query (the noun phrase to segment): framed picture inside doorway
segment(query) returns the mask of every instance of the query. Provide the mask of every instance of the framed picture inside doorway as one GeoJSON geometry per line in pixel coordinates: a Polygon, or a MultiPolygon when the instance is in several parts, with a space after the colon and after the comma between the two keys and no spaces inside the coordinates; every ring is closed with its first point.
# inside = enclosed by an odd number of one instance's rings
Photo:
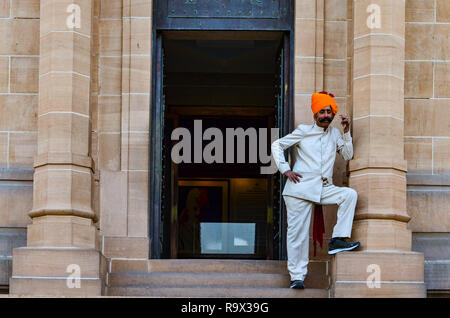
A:
{"type": "Polygon", "coordinates": [[[178,181],[178,220],[181,225],[191,219],[196,219],[197,222],[227,222],[228,218],[229,186],[229,180],[195,180],[183,179],[178,181]]]}
{"type": "Polygon", "coordinates": [[[210,180],[179,179],[178,184],[177,225],[177,237],[178,235],[177,251],[178,257],[194,257],[199,256],[205,252],[206,245],[208,244],[209,236],[205,234],[204,229],[212,224],[226,224],[229,215],[228,206],[229,180],[210,180]]]}

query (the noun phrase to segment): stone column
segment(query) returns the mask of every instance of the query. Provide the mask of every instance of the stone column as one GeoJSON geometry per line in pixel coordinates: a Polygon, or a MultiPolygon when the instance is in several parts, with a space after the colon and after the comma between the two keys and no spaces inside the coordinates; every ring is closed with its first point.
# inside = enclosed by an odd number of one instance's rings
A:
{"type": "Polygon", "coordinates": [[[39,95],[38,128],[38,150],[35,162],[33,207],[29,215],[32,219],[27,231],[27,247],[13,250],[13,276],[10,283],[10,294],[80,296],[101,295],[102,280],[100,270],[101,256],[95,248],[96,230],[94,224],[96,216],[93,210],[93,162],[90,151],[91,117],[90,112],[91,52],[92,24],[95,1],[85,0],[41,0],[40,36],[39,95]]]}
{"type": "Polygon", "coordinates": [[[406,207],[406,162],[404,158],[404,65],[405,43],[405,0],[353,0],[353,13],[354,36],[353,45],[353,127],[354,157],[349,164],[350,176],[348,185],[359,193],[353,228],[352,238],[361,242],[360,252],[350,252],[337,254],[333,261],[333,293],[335,297],[425,297],[423,254],[411,252],[411,232],[407,226],[409,218],[406,207]]]}

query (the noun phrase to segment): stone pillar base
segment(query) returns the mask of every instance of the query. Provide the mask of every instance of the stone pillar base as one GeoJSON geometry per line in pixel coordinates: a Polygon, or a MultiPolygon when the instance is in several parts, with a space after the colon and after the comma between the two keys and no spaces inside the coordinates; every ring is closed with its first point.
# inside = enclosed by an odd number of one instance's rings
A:
{"type": "Polygon", "coordinates": [[[404,298],[408,297],[417,298],[422,298],[426,297],[426,287],[424,281],[424,254],[415,252],[389,251],[367,251],[357,252],[342,252],[337,254],[333,257],[331,265],[332,279],[331,296],[337,298],[356,298],[395,297],[404,298]]]}
{"type": "Polygon", "coordinates": [[[28,226],[27,238],[28,246],[32,247],[36,247],[40,246],[45,247],[62,247],[95,248],[95,232],[96,230],[91,219],[75,216],[47,215],[33,218],[33,223],[28,226]]]}
{"type": "Polygon", "coordinates": [[[412,237],[411,231],[407,227],[407,222],[385,219],[371,219],[369,220],[355,220],[353,224],[352,235],[352,240],[356,241],[360,241],[362,250],[388,250],[407,251],[411,251],[412,237]]]}
{"type": "Polygon", "coordinates": [[[101,296],[104,290],[107,266],[106,260],[100,252],[94,249],[90,249],[63,247],[59,248],[35,247],[24,247],[13,249],[13,263],[12,276],[10,280],[10,295],[38,296],[90,297],[95,296],[101,296]]]}

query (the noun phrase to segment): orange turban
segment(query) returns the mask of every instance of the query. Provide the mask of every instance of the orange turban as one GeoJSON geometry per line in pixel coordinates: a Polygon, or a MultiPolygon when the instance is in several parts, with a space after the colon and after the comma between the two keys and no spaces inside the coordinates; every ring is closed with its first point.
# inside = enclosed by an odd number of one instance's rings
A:
{"type": "Polygon", "coordinates": [[[331,94],[324,91],[318,93],[314,93],[312,96],[311,108],[314,114],[315,114],[322,109],[326,107],[331,106],[333,114],[335,114],[338,112],[338,108],[336,104],[334,99],[334,95],[331,94]]]}

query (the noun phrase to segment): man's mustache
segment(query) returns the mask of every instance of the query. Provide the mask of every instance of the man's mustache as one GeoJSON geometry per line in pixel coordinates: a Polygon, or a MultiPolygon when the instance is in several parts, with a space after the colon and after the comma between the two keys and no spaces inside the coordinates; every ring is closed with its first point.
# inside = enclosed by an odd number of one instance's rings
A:
{"type": "Polygon", "coordinates": [[[325,122],[326,121],[331,123],[333,119],[328,117],[325,117],[321,119],[318,119],[319,122],[325,122]]]}

